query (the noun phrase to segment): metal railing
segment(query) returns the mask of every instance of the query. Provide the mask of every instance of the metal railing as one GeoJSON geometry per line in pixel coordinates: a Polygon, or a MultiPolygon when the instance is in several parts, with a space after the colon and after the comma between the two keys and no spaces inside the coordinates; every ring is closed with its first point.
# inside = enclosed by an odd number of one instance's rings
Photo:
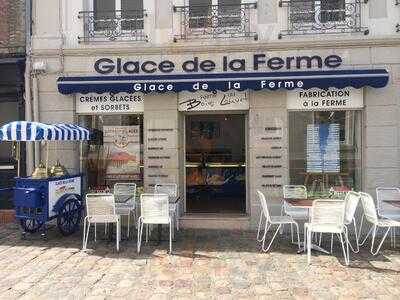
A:
{"type": "Polygon", "coordinates": [[[369,0],[334,0],[330,1],[312,0],[283,0],[279,2],[279,6],[287,8],[287,29],[280,31],[279,38],[288,35],[330,34],[353,33],[362,33],[366,35],[370,34],[368,28],[362,26],[362,5],[369,0]]]}
{"type": "Polygon", "coordinates": [[[174,16],[179,18],[179,33],[174,36],[174,41],[180,40],[199,39],[235,38],[251,38],[258,39],[256,32],[251,31],[251,11],[257,8],[257,3],[244,3],[246,4],[230,5],[218,5],[196,6],[173,6],[174,16]]]}
{"type": "Polygon", "coordinates": [[[146,10],[138,10],[134,11],[130,10],[125,10],[121,11],[117,10],[115,11],[83,11],[79,12],[78,18],[83,20],[84,32],[84,36],[78,36],[79,42],[93,42],[122,41],[147,41],[149,37],[145,34],[144,27],[145,17],[147,17],[146,10]]]}

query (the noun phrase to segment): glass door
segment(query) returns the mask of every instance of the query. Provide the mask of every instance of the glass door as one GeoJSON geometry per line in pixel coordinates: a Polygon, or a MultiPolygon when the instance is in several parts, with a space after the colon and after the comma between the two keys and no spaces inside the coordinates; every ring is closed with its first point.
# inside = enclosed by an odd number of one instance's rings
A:
{"type": "Polygon", "coordinates": [[[187,212],[192,213],[245,213],[246,209],[246,168],[245,115],[241,114],[204,114],[200,115],[186,115],[186,190],[187,212]]]}

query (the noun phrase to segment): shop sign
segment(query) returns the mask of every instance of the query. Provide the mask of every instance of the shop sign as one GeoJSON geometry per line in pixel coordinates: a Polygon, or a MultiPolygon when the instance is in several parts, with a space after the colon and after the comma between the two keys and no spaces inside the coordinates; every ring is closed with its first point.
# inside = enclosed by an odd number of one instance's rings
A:
{"type": "Polygon", "coordinates": [[[107,180],[133,180],[137,178],[136,174],[140,173],[140,126],[103,126],[104,142],[104,160],[106,163],[105,170],[107,180]]]}
{"type": "Polygon", "coordinates": [[[48,190],[49,195],[48,199],[49,203],[49,217],[53,217],[57,214],[57,210],[54,209],[59,199],[63,196],[69,194],[81,194],[81,177],[76,177],[72,178],[64,179],[49,182],[49,192],[48,190]]]}
{"type": "Polygon", "coordinates": [[[225,92],[209,92],[203,91],[193,92],[183,92],[179,93],[179,111],[197,111],[230,110],[249,110],[248,91],[236,91],[232,90],[225,92]]]}
{"type": "Polygon", "coordinates": [[[233,58],[223,55],[205,59],[201,59],[197,56],[184,61],[182,64],[168,59],[162,61],[144,60],[137,58],[132,59],[119,57],[117,58],[104,57],[97,60],[94,64],[94,69],[97,73],[105,75],[113,73],[122,74],[145,74],[162,73],[181,72],[188,73],[211,72],[218,70],[225,72],[240,72],[248,70],[253,70],[255,71],[266,68],[276,71],[279,70],[306,69],[310,69],[314,67],[320,68],[335,68],[340,67],[343,61],[341,57],[337,55],[319,56],[320,55],[281,56],[269,57],[264,53],[256,53],[251,55],[251,58],[237,57],[233,58]]]}
{"type": "Polygon", "coordinates": [[[107,114],[136,113],[144,111],[143,93],[119,93],[115,94],[107,93],[102,94],[92,93],[86,94],[76,94],[76,110],[78,114],[107,114]]]}
{"type": "Polygon", "coordinates": [[[332,88],[328,90],[315,89],[303,90],[288,91],[287,96],[287,109],[292,110],[327,110],[350,109],[359,109],[363,108],[363,90],[354,88],[336,89],[332,88]]]}

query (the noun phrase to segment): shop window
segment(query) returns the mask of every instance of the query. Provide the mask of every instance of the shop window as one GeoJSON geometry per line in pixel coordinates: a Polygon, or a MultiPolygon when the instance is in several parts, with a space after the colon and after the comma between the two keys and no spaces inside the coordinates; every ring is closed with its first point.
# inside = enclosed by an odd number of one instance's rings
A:
{"type": "Polygon", "coordinates": [[[87,183],[89,190],[102,190],[106,188],[111,188],[117,182],[135,182],[138,187],[143,186],[143,115],[103,115],[99,116],[79,116],[80,124],[92,130],[92,140],[88,145],[84,152],[84,163],[87,175],[87,183]]]}
{"type": "Polygon", "coordinates": [[[327,192],[333,187],[345,187],[356,190],[360,188],[361,172],[361,113],[358,111],[323,111],[319,112],[289,112],[289,150],[290,182],[293,184],[305,184],[310,191],[318,191],[327,192]]]}

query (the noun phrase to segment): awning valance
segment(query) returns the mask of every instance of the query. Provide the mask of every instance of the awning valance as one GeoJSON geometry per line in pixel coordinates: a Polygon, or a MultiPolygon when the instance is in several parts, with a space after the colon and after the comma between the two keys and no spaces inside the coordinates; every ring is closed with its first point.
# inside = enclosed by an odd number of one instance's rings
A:
{"type": "Polygon", "coordinates": [[[90,140],[90,134],[89,130],[74,124],[55,124],[51,125],[37,122],[19,121],[16,121],[5,124],[0,127],[0,141],[75,141],[90,140]]]}
{"type": "Polygon", "coordinates": [[[136,75],[100,76],[60,77],[57,82],[59,92],[63,94],[84,93],[112,93],[125,92],[129,93],[138,92],[148,93],[153,92],[161,93],[168,92],[192,91],[203,90],[208,91],[249,90],[260,90],[265,89],[270,90],[287,89],[285,90],[319,88],[323,89],[352,87],[359,88],[367,86],[375,88],[381,88],[387,85],[389,77],[388,72],[384,69],[366,69],[364,70],[330,70],[308,71],[274,72],[248,72],[226,73],[175,74],[161,75],[136,75]]]}

